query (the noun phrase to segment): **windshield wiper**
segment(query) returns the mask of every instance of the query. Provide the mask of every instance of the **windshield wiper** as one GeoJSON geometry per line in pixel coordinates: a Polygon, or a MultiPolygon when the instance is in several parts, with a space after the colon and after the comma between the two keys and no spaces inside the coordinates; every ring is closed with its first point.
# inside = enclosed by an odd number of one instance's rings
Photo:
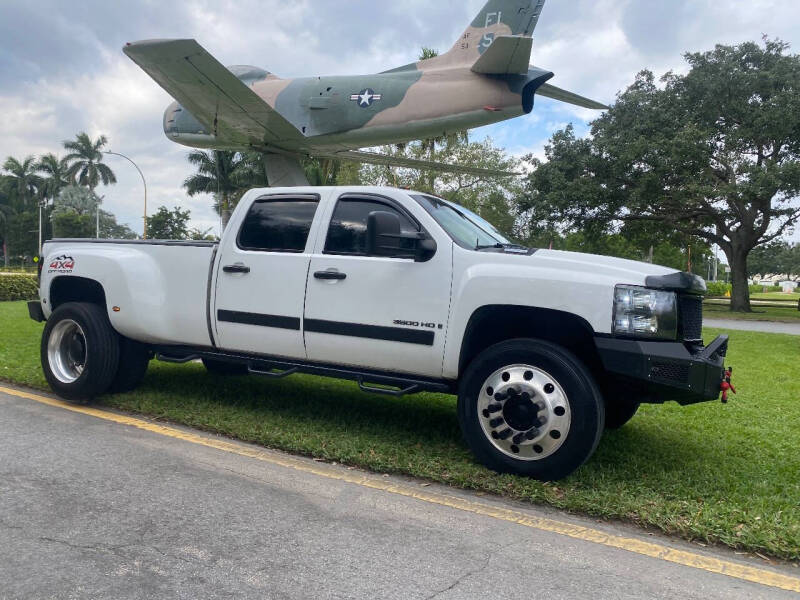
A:
{"type": "Polygon", "coordinates": [[[486,245],[476,244],[475,249],[477,251],[487,249],[501,249],[515,251],[527,251],[530,249],[528,247],[517,244],[509,243],[502,243],[498,242],[490,245],[486,245]]]}

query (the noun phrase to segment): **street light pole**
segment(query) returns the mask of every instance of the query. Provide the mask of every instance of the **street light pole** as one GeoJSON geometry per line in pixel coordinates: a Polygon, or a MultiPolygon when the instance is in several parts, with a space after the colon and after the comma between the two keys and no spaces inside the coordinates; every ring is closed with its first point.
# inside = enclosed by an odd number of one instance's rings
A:
{"type": "Polygon", "coordinates": [[[42,210],[45,200],[40,198],[39,203],[39,212],[38,243],[38,247],[37,254],[41,261],[42,243],[42,210]]]}
{"type": "Polygon", "coordinates": [[[105,196],[95,196],[97,202],[96,205],[96,239],[100,239],[99,231],[100,219],[100,205],[105,196]]]}
{"type": "Polygon", "coordinates": [[[127,156],[120,153],[109,151],[103,151],[103,153],[122,157],[130,162],[137,170],[142,180],[144,188],[144,205],[143,222],[144,226],[143,231],[143,239],[147,239],[147,187],[145,178],[141,170],[135,162],[127,156]]]}

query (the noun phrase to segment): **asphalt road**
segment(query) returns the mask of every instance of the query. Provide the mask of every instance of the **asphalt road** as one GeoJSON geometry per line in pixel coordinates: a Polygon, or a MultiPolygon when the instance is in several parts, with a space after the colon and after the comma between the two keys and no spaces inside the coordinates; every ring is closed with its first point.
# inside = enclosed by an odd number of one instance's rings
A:
{"type": "Polygon", "coordinates": [[[704,318],[703,325],[707,327],[770,333],[778,333],[796,335],[800,335],[800,322],[796,323],[769,322],[767,321],[749,321],[729,319],[724,319],[704,318]]]}
{"type": "Polygon", "coordinates": [[[645,534],[637,529],[610,525],[406,479],[385,477],[293,457],[178,428],[165,429],[117,417],[117,422],[0,392],[0,598],[8,598],[456,598],[614,598],[747,599],[799,597],[791,592],[662,559],[688,556],[690,564],[721,565],[726,572],[754,572],[757,580],[778,576],[800,591],[800,570],[645,534]],[[652,557],[636,549],[650,547],[660,543],[652,557]]]}

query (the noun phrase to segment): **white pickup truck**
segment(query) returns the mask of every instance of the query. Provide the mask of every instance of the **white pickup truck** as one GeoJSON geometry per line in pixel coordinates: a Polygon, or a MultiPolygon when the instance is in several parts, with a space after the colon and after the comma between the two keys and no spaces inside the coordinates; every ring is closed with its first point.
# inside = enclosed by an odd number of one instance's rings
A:
{"type": "Polygon", "coordinates": [[[251,190],[242,198],[220,242],[195,242],[61,239],[44,244],[39,301],[28,304],[31,318],[47,321],[41,344],[41,360],[46,378],[57,395],[82,402],[109,391],[132,390],[142,379],[151,358],[178,363],[201,359],[209,371],[219,374],[256,374],[279,378],[300,372],[352,379],[365,391],[396,395],[427,391],[458,394],[458,416],[466,441],[480,461],[495,470],[554,480],[570,474],[593,454],[604,428],[623,426],[634,414],[640,403],[673,400],[686,404],[717,398],[727,373],[723,367],[728,339],[722,335],[705,348],[701,337],[703,280],[697,276],[650,264],[593,255],[520,247],[509,242],[493,226],[459,205],[422,193],[382,187],[313,187],[251,190]]]}

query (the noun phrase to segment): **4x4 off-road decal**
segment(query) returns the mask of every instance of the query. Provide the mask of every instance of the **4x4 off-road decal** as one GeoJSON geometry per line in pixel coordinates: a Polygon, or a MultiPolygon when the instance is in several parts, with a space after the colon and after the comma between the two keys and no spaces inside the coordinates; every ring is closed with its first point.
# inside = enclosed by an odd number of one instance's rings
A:
{"type": "Polygon", "coordinates": [[[68,274],[73,272],[75,261],[71,256],[65,255],[61,255],[51,260],[48,269],[48,273],[68,274]]]}

